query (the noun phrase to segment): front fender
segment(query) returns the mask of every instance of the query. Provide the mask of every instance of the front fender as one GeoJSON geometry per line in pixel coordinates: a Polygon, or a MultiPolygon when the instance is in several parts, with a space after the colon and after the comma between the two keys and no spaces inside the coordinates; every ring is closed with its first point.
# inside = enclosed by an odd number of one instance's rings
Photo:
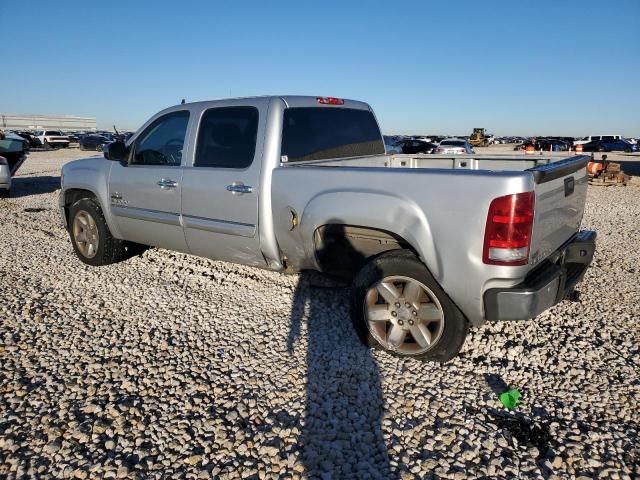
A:
{"type": "Polygon", "coordinates": [[[418,205],[407,199],[385,192],[335,190],[321,193],[310,199],[304,209],[300,223],[301,236],[307,258],[315,258],[314,232],[320,227],[329,224],[342,224],[372,228],[388,231],[403,238],[417,253],[435,278],[440,280],[442,269],[428,220],[418,205]]]}
{"type": "Polygon", "coordinates": [[[67,163],[62,170],[62,185],[60,198],[60,202],[63,203],[67,193],[71,190],[86,190],[94,195],[102,210],[108,227],[113,236],[122,239],[117,223],[113,217],[110,207],[108,181],[112,161],[108,161],[101,157],[95,157],[67,163]]]}

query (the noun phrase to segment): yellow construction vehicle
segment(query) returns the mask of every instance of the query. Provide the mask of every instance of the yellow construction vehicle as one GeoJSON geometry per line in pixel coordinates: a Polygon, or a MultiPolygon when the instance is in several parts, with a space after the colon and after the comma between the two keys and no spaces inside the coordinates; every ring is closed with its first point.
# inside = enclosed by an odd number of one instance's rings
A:
{"type": "Polygon", "coordinates": [[[485,128],[474,128],[472,133],[469,139],[469,142],[472,146],[477,147],[482,146],[480,147],[488,146],[489,143],[488,138],[485,134],[485,128]]]}

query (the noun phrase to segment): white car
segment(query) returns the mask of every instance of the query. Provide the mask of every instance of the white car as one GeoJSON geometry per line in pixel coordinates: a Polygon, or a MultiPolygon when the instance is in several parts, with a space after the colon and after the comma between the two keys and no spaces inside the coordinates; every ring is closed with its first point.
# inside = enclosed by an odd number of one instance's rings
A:
{"type": "Polygon", "coordinates": [[[590,135],[578,140],[573,140],[573,145],[583,145],[590,142],[594,141],[603,140],[607,141],[618,140],[624,139],[624,137],[620,135],[590,135]]]}
{"type": "Polygon", "coordinates": [[[436,150],[435,154],[475,154],[475,152],[467,140],[458,138],[450,138],[442,141],[436,150]]]}
{"type": "Polygon", "coordinates": [[[41,130],[36,132],[35,133],[35,137],[39,139],[40,143],[46,148],[67,148],[70,142],[69,138],[59,131],[55,130],[41,130]]]}

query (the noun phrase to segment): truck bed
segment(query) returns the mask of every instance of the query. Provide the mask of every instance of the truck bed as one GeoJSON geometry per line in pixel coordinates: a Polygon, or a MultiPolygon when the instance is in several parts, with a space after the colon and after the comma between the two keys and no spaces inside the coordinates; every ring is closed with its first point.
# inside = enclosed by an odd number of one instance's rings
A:
{"type": "MultiPolygon", "coordinates": [[[[524,157],[520,155],[448,155],[426,154],[392,154],[338,159],[316,160],[286,164],[283,166],[302,166],[306,165],[336,167],[403,168],[426,169],[504,171],[523,171],[546,165],[568,160],[574,160],[578,157],[552,157],[538,156],[524,157]]],[[[578,156],[587,160],[586,156],[578,156]]]]}
{"type": "Polygon", "coordinates": [[[490,288],[511,288],[578,232],[584,208],[587,186],[586,164],[589,156],[547,157],[460,155],[377,155],[372,156],[284,163],[273,171],[273,208],[278,220],[278,243],[289,263],[304,268],[315,268],[303,262],[314,258],[314,246],[311,241],[317,228],[327,224],[365,225],[396,234],[413,246],[434,277],[473,323],[480,323],[485,313],[478,309],[484,291],[490,288]],[[484,264],[482,258],[484,234],[489,205],[496,197],[530,191],[535,191],[535,212],[529,264],[522,266],[497,266],[484,264]],[[292,216],[300,216],[301,234],[289,224],[292,216]]]}

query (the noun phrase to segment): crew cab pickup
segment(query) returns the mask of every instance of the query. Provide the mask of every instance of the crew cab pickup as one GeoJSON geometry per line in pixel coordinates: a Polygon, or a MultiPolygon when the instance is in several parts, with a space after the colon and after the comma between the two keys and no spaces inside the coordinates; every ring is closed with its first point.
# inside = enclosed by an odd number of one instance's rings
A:
{"type": "Polygon", "coordinates": [[[454,357],[462,346],[469,327],[489,321],[531,319],[571,294],[593,258],[596,232],[580,231],[587,189],[586,156],[558,158],[514,156],[385,154],[383,139],[372,109],[366,103],[329,97],[275,96],[218,100],[178,105],[157,113],[125,143],[110,143],[103,156],[70,162],[63,167],[59,208],[76,254],[85,263],[98,266],[124,259],[128,245],[143,244],[276,271],[316,270],[352,279],[352,321],[363,342],[396,355],[441,361],[454,357]]]}

